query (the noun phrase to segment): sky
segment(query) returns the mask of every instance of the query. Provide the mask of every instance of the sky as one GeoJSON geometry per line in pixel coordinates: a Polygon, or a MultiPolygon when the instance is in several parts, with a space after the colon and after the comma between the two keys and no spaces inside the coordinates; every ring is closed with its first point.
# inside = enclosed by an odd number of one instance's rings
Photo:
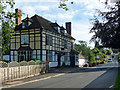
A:
{"type": "MultiPolygon", "coordinates": [[[[91,26],[92,28],[92,24],[90,20],[91,19],[93,19],[93,16],[97,14],[95,10],[96,9],[104,10],[104,5],[97,0],[70,0],[66,2],[69,9],[70,10],[66,11],[60,8],[58,8],[59,4],[59,0],[15,0],[15,8],[18,8],[22,10],[22,13],[25,13],[22,17],[23,20],[27,15],[30,17],[36,14],[41,16],[53,22],[57,22],[60,26],[64,26],[65,28],[65,22],[72,22],[72,35],[76,40],[76,44],[78,41],[79,40],[83,40],[87,42],[88,42],[88,46],[94,47],[94,43],[89,44],[89,40],[90,40],[93,34],[91,34],[89,33],[91,26]],[[69,3],[73,1],[74,2],[73,4],[69,3]]],[[[105,0],[101,0],[102,3],[105,0]]]]}

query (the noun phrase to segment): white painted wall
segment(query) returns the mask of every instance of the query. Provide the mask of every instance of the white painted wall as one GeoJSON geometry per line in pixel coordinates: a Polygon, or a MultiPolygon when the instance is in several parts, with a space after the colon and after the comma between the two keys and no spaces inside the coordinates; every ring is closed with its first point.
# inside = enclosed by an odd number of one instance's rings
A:
{"type": "Polygon", "coordinates": [[[58,63],[59,62],[49,62],[49,67],[57,67],[58,63]]]}
{"type": "Polygon", "coordinates": [[[79,67],[83,67],[85,64],[86,62],[87,64],[87,59],[79,59],[79,67]]]}

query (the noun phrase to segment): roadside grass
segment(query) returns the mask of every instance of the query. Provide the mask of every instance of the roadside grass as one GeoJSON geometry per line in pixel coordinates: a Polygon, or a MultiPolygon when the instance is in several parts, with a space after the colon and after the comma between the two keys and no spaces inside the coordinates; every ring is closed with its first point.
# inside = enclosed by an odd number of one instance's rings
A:
{"type": "Polygon", "coordinates": [[[114,85],[115,90],[120,90],[120,72],[119,72],[117,77],[116,80],[115,87],[114,85]]]}

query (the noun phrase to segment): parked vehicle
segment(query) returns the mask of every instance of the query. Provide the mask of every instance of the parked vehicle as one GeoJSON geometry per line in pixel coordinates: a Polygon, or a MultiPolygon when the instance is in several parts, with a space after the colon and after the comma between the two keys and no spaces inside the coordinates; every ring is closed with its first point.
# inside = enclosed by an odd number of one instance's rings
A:
{"type": "Polygon", "coordinates": [[[108,58],[107,61],[108,62],[112,62],[112,58],[108,58]]]}

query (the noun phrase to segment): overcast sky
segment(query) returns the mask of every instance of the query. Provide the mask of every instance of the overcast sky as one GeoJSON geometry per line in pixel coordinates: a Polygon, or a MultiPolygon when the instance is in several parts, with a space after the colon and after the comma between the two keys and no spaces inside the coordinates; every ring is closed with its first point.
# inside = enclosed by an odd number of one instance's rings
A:
{"type": "MultiPolygon", "coordinates": [[[[90,39],[93,34],[90,34],[89,32],[92,25],[90,22],[90,18],[91,20],[95,14],[98,14],[95,11],[95,9],[99,9],[103,10],[104,6],[103,4],[99,2],[99,0],[68,0],[71,1],[75,2],[71,5],[70,2],[67,2],[67,4],[69,9],[70,10],[66,11],[62,9],[58,8],[59,4],[59,1],[57,0],[15,0],[15,8],[18,8],[22,10],[23,11],[21,12],[26,14],[22,16],[22,20],[23,19],[27,16],[27,13],[29,17],[33,16],[33,15],[37,14],[53,22],[57,21],[58,24],[62,26],[62,25],[65,26],[65,22],[72,22],[72,36],[76,39],[76,43],[79,40],[83,40],[89,42],[90,39]]],[[[93,47],[94,46],[93,42],[92,44],[88,45],[93,47]]],[[[100,0],[102,1],[104,1],[105,0],[100,0]]]]}

